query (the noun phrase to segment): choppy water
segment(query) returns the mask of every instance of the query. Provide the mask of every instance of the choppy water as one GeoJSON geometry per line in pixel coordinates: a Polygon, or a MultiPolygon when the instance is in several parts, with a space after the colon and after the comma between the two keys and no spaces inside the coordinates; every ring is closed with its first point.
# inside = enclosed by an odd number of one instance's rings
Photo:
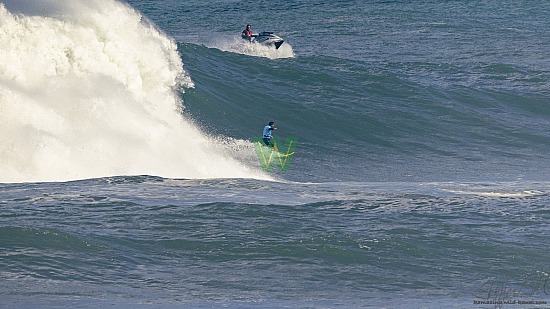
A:
{"type": "Polygon", "coordinates": [[[463,308],[472,304],[475,299],[492,299],[488,283],[506,284],[515,292],[503,291],[502,298],[548,300],[547,290],[549,197],[548,183],[467,184],[449,183],[350,183],[290,184],[240,180],[168,180],[146,177],[118,177],[65,183],[25,184],[2,185],[0,224],[2,275],[6,283],[2,289],[7,307],[30,307],[41,304],[92,307],[96,305],[129,307],[136,304],[149,304],[154,307],[219,307],[242,308],[318,307],[429,308],[448,307],[463,308]]]}
{"type": "Polygon", "coordinates": [[[0,308],[62,307],[317,308],[498,308],[515,299],[517,308],[546,308],[550,300],[548,247],[550,243],[549,178],[550,131],[548,37],[547,1],[487,1],[480,3],[417,1],[335,1],[331,2],[131,0],[127,6],[113,0],[61,1],[4,1],[0,11],[0,211],[0,308]],[[270,119],[276,122],[278,138],[298,137],[298,144],[287,172],[263,173],[251,142],[270,119]],[[273,31],[287,40],[280,50],[242,43],[237,35],[248,22],[257,31],[273,31]]]}

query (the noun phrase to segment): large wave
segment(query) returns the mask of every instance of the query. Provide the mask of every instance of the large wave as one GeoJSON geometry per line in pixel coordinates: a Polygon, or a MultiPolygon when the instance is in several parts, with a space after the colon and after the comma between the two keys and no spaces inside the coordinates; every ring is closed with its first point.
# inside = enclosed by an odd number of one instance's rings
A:
{"type": "Polygon", "coordinates": [[[147,174],[168,177],[192,178],[257,177],[257,171],[234,159],[220,143],[204,134],[182,116],[179,90],[194,86],[191,79],[184,69],[175,42],[163,34],[131,7],[115,0],[35,0],[31,1],[5,1],[0,6],[0,148],[0,182],[61,181],[115,175],[147,174]]]}

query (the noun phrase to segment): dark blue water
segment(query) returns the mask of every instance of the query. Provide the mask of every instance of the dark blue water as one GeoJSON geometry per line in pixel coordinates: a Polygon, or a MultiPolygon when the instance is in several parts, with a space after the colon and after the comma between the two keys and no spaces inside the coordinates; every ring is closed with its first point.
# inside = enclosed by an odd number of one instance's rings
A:
{"type": "Polygon", "coordinates": [[[242,139],[250,139],[268,119],[276,121],[280,128],[279,135],[299,136],[303,150],[296,158],[297,165],[307,168],[287,177],[296,180],[415,181],[548,179],[547,158],[549,139],[548,122],[550,111],[546,102],[549,87],[548,60],[542,55],[549,49],[543,38],[548,35],[549,24],[541,14],[547,4],[534,1],[530,7],[491,1],[480,5],[458,3],[349,1],[316,5],[263,2],[216,3],[215,13],[206,11],[208,7],[185,3],[173,4],[171,9],[192,13],[165,20],[162,8],[167,2],[150,3],[135,1],[134,5],[144,11],[177,39],[187,69],[197,83],[196,88],[186,92],[184,98],[188,113],[209,131],[242,139]],[[279,34],[285,37],[293,50],[293,57],[270,60],[226,45],[246,20],[262,30],[276,28],[279,34]],[[267,12],[276,12],[277,19],[263,17],[267,12]]]}
{"type": "Polygon", "coordinates": [[[65,307],[129,307],[144,303],[154,307],[207,307],[252,308],[301,307],[436,308],[442,307],[459,308],[471,307],[472,301],[499,298],[548,301],[547,290],[548,194],[548,183],[459,184],[455,183],[368,183],[288,184],[238,180],[169,180],[147,177],[119,177],[66,183],[2,185],[0,222],[2,274],[7,283],[2,289],[4,304],[8,307],[60,306],[65,307]],[[499,291],[492,291],[491,284],[499,284],[499,291]]]}

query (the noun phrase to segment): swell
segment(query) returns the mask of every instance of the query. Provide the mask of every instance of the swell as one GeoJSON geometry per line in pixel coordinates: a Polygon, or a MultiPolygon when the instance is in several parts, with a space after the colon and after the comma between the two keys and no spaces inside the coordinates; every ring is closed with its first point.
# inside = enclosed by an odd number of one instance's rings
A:
{"type": "MultiPolygon", "coordinates": [[[[454,289],[447,280],[464,287],[489,277],[518,278],[546,270],[545,240],[547,212],[540,207],[547,201],[548,195],[521,197],[494,197],[459,195],[444,197],[409,194],[395,197],[387,192],[366,199],[332,200],[296,205],[235,203],[227,202],[198,203],[192,206],[181,204],[159,204],[151,206],[127,202],[115,202],[92,206],[86,203],[64,204],[64,221],[57,219],[36,219],[36,210],[26,211],[21,216],[27,224],[11,222],[0,229],[5,252],[0,258],[4,265],[3,275],[11,279],[21,277],[58,281],[96,284],[95,289],[109,289],[109,285],[132,288],[157,288],[192,297],[187,291],[193,288],[242,291],[254,286],[265,289],[285,282],[303,292],[311,291],[308,287],[299,287],[304,283],[321,285],[323,289],[336,286],[349,291],[346,287],[356,285],[361,291],[390,290],[408,286],[418,290],[454,289]],[[78,224],[67,223],[70,216],[79,217],[78,224]]],[[[20,211],[17,207],[8,207],[2,216],[3,220],[20,211]]],[[[40,202],[32,207],[44,207],[40,202]]]]}

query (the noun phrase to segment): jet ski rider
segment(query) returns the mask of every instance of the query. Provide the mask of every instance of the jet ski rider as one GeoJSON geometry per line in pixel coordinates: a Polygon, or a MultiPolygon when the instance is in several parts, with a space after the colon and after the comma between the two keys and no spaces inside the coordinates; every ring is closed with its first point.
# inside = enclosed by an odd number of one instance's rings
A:
{"type": "Polygon", "coordinates": [[[252,38],[257,36],[258,35],[253,35],[251,29],[251,25],[249,24],[247,24],[246,28],[242,33],[242,38],[247,40],[250,41],[252,40],[252,38]]]}

